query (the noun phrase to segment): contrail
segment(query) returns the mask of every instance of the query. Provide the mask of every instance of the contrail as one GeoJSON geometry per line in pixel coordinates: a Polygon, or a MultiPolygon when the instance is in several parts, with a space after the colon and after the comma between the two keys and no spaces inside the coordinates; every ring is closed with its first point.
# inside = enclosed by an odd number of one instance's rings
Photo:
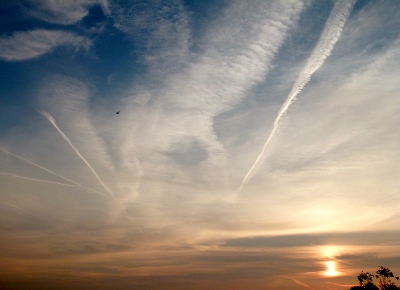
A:
{"type": "Polygon", "coordinates": [[[23,212],[30,214],[30,213],[16,206],[0,200],[0,203],[2,203],[14,208],[15,208],[23,212]]]}
{"type": "Polygon", "coordinates": [[[304,286],[306,288],[312,289],[309,285],[298,280],[296,279],[290,278],[288,278],[292,280],[297,284],[304,286]]]}
{"type": "Polygon", "coordinates": [[[274,122],[272,130],[258,157],[244,178],[238,190],[240,191],[251,175],[264,154],[266,148],[276,132],[278,128],[279,121],[300,92],[309,81],[313,73],[322,66],[326,58],[330,55],[333,48],[340,36],[345,23],[356,0],[338,0],[335,5],[327,21],[324,29],[318,42],[306,64],[293,86],[285,102],[282,106],[274,122]]]}
{"type": "Polygon", "coordinates": [[[9,206],[19,210],[20,211],[21,211],[29,215],[33,216],[42,220],[48,221],[48,220],[39,216],[37,216],[19,207],[14,205],[0,200],[0,203],[2,203],[9,206]]]}
{"type": "Polygon", "coordinates": [[[55,184],[65,186],[75,186],[73,187],[77,186],[73,184],[69,184],[57,182],[47,180],[32,178],[22,176],[11,173],[4,172],[0,172],[0,175],[4,175],[13,177],[27,180],[40,182],[47,183],[55,184]]]}
{"type": "Polygon", "coordinates": [[[90,188],[86,187],[75,182],[50,170],[33,162],[26,159],[13,153],[9,152],[9,151],[2,148],[0,148],[0,150],[21,160],[37,167],[47,172],[65,180],[81,188],[97,193],[104,196],[104,194],[100,192],[90,188]]]}
{"type": "Polygon", "coordinates": [[[47,112],[43,111],[39,111],[39,113],[41,113],[57,130],[67,142],[75,152],[89,168],[102,186],[103,186],[112,197],[114,197],[113,193],[111,191],[104,183],[100,177],[93,168],[81,154],[78,150],[72,143],[70,140],[57,125],[54,118],[47,112]]]}

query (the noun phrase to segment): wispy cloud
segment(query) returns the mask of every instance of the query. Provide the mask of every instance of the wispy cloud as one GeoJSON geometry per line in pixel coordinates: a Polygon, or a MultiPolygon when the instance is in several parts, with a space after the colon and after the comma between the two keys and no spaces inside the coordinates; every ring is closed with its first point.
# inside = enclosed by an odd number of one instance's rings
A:
{"type": "Polygon", "coordinates": [[[347,287],[345,288],[356,286],[356,284],[342,284],[331,282],[325,282],[327,283],[342,287],[347,287]]]}
{"type": "MultiPolygon", "coordinates": [[[[69,137],[73,143],[79,144],[80,152],[84,154],[87,158],[112,172],[115,169],[110,156],[113,148],[107,148],[105,141],[111,142],[113,135],[106,134],[106,140],[102,139],[103,126],[110,123],[109,112],[107,108],[107,118],[104,118],[104,112],[100,112],[91,109],[90,105],[94,95],[86,83],[75,78],[68,77],[64,75],[53,75],[55,76],[43,79],[37,92],[37,104],[41,111],[47,111],[52,115],[57,117],[57,122],[63,126],[63,130],[69,137]]],[[[107,134],[111,131],[119,131],[114,129],[108,129],[107,134]]],[[[112,125],[117,126],[114,122],[112,125]]]]}
{"type": "MultiPolygon", "coordinates": [[[[198,289],[264,289],[266,284],[270,289],[345,288],[325,281],[346,285],[356,282],[357,265],[388,264],[397,259],[399,234],[398,193],[399,152],[398,127],[400,123],[398,91],[400,41],[397,35],[399,4],[396,9],[386,1],[359,2],[346,19],[353,2],[296,0],[212,1],[136,1],[112,0],[108,16],[104,30],[92,44],[97,56],[85,54],[69,60],[68,65],[53,56],[44,62],[7,63],[5,68],[26,69],[20,77],[41,71],[23,85],[29,93],[22,111],[6,77],[0,85],[0,93],[5,94],[6,125],[1,123],[0,158],[1,220],[5,221],[1,252],[11,262],[4,264],[10,284],[22,281],[40,288],[39,282],[48,285],[49,278],[64,287],[73,280],[88,289],[93,281],[111,289],[131,285],[138,288],[190,288],[195,280],[198,289]],[[264,145],[268,147],[248,177],[241,195],[235,191],[264,145]],[[29,219],[28,212],[56,219],[53,224],[29,219]],[[338,276],[326,277],[326,261],[336,263],[338,276]],[[267,146],[265,141],[275,121],[278,128],[267,146]],[[116,81],[112,84],[105,81],[111,73],[116,81]],[[382,46],[372,45],[378,36],[382,46]],[[127,64],[120,69],[114,60],[127,64]],[[88,195],[82,188],[98,193],[88,195]],[[16,108],[8,110],[15,100],[16,108]],[[44,119],[35,109],[44,112],[44,119]]],[[[94,2],[55,3],[55,8],[36,5],[53,18],[63,6],[71,15],[60,16],[59,24],[34,21],[49,28],[81,18],[94,2]]],[[[68,31],[83,31],[87,20],[68,26],[68,31]]],[[[98,6],[87,22],[97,21],[98,6]]]]}
{"type": "Polygon", "coordinates": [[[115,27],[127,35],[129,39],[138,47],[138,53],[144,53],[142,61],[148,66],[153,77],[158,76],[156,82],[163,82],[159,77],[165,74],[177,72],[182,68],[189,55],[190,38],[189,21],[189,16],[182,1],[178,0],[168,1],[137,1],[133,2],[119,1],[114,1],[110,4],[110,8],[115,25],[115,27]]]}
{"type": "Polygon", "coordinates": [[[25,12],[33,16],[41,19],[48,22],[62,24],[67,25],[76,23],[88,14],[88,9],[92,6],[96,5],[100,5],[105,13],[109,14],[109,5],[107,0],[76,0],[72,1],[52,0],[28,0],[29,5],[26,5],[25,12]]]}
{"type": "Polygon", "coordinates": [[[47,30],[39,29],[26,32],[15,32],[11,36],[0,38],[0,59],[8,61],[20,61],[38,57],[47,53],[58,46],[65,45],[73,46],[77,49],[82,48],[87,49],[91,46],[91,41],[87,37],[79,36],[69,32],[54,30],[47,30]]]}
{"type": "Polygon", "coordinates": [[[69,179],[50,170],[33,162],[26,159],[20,156],[10,152],[9,151],[2,148],[0,148],[0,150],[7,154],[8,154],[25,162],[32,165],[37,167],[47,172],[64,180],[70,182],[70,183],[86,190],[88,190],[103,195],[103,194],[93,189],[89,188],[77,183],[76,182],[69,179]]]}
{"type": "Polygon", "coordinates": [[[4,172],[0,172],[0,175],[3,175],[18,178],[33,181],[39,182],[50,183],[59,185],[64,186],[76,186],[73,184],[69,184],[52,181],[40,179],[27,177],[18,175],[12,173],[4,172]]]}
{"type": "Polygon", "coordinates": [[[297,284],[306,287],[304,288],[312,289],[314,289],[309,286],[309,285],[298,280],[296,280],[298,279],[288,278],[292,280],[297,284]]]}
{"type": "Polygon", "coordinates": [[[23,212],[29,215],[42,220],[46,220],[45,219],[41,217],[31,213],[17,206],[7,202],[0,200],[0,203],[4,204],[8,206],[18,210],[19,211],[23,212]]]}
{"type": "Polygon", "coordinates": [[[240,191],[243,186],[251,175],[262,158],[266,148],[273,137],[278,128],[279,121],[288,109],[291,104],[304,87],[309,81],[313,73],[322,66],[326,58],[330,55],[333,48],[340,36],[348,16],[355,2],[356,1],[345,1],[339,0],[335,5],[328,19],[323,32],[315,48],[300,75],[293,86],[285,102],[282,106],[274,122],[273,128],[264,145],[261,152],[252,166],[245,176],[238,190],[240,191]]]}
{"type": "Polygon", "coordinates": [[[98,181],[106,190],[112,197],[114,197],[113,193],[111,191],[105,184],[101,178],[90,164],[82,155],[79,151],[72,143],[68,137],[65,134],[57,125],[55,119],[47,112],[43,111],[39,111],[56,129],[62,136],[78,156],[87,166],[91,171],[98,181]]]}
{"type": "MultiPolygon", "coordinates": [[[[303,7],[302,2],[294,1],[281,2],[277,1],[268,2],[258,1],[251,4],[235,2],[225,11],[220,20],[216,21],[215,25],[216,29],[208,32],[201,41],[205,53],[193,56],[193,60],[187,60],[184,54],[182,58],[184,65],[181,71],[177,73],[162,74],[164,80],[160,83],[152,83],[148,85],[157,89],[147,91],[148,98],[144,105],[141,113],[130,113],[137,118],[138,114],[142,114],[141,125],[129,140],[136,139],[134,147],[146,156],[140,158],[142,164],[155,162],[161,170],[161,160],[175,162],[167,156],[178,156],[173,154],[176,147],[187,148],[199,146],[199,151],[204,153],[205,159],[200,161],[198,165],[203,173],[202,175],[212,187],[227,188],[227,181],[223,173],[227,165],[227,153],[214,130],[214,117],[223,112],[230,109],[243,99],[252,87],[263,80],[271,67],[271,63],[280,46],[283,42],[289,28],[294,24],[303,7]],[[237,40],[234,35],[244,35],[241,39],[237,40]],[[155,156],[154,152],[165,153],[155,156]]],[[[156,68],[160,67],[158,61],[149,61],[156,68]]],[[[130,101],[133,106],[138,99],[133,96],[130,101]]],[[[162,171],[157,171],[159,176],[163,175],[162,171]]],[[[168,57],[168,51],[163,53],[168,57]]],[[[149,50],[150,56],[154,51],[149,50]]],[[[186,171],[181,174],[187,175],[186,171]]]]}
{"type": "Polygon", "coordinates": [[[2,203],[9,206],[14,208],[25,213],[29,213],[28,214],[30,213],[26,211],[19,207],[3,201],[0,201],[2,203]]]}

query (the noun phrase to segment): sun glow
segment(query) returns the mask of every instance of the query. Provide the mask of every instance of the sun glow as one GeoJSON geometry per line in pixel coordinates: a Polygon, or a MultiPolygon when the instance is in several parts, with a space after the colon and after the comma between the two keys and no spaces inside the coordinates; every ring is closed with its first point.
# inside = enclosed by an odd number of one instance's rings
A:
{"type": "Polygon", "coordinates": [[[336,276],[340,273],[336,270],[336,263],[333,261],[328,261],[330,262],[326,262],[327,268],[326,272],[325,273],[326,276],[336,276]]]}

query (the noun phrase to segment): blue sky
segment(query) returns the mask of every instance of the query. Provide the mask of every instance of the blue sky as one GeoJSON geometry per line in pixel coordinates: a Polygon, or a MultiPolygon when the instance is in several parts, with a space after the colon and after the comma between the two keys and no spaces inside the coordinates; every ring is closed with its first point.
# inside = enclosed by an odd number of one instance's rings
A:
{"type": "Polygon", "coordinates": [[[2,271],[0,281],[12,290],[29,284],[32,289],[246,289],[346,289],[357,283],[356,276],[361,270],[373,272],[380,265],[391,268],[395,274],[400,272],[399,144],[398,135],[400,101],[397,95],[400,89],[400,2],[393,0],[379,1],[345,0],[329,1],[295,0],[215,1],[21,0],[0,3],[0,206],[2,271]]]}

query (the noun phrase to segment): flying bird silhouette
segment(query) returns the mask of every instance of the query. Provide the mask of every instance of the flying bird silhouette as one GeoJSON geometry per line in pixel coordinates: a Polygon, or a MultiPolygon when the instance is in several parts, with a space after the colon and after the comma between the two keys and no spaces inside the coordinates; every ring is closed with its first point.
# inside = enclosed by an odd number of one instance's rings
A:
{"type": "Polygon", "coordinates": [[[117,111],[116,114],[119,114],[120,112],[121,111],[117,111]]]}

